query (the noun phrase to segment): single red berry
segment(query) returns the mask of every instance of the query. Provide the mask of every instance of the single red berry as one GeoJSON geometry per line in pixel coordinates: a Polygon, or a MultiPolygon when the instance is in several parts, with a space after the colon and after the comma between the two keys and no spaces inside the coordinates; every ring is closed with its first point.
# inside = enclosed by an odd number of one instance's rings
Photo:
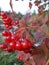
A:
{"type": "Polygon", "coordinates": [[[10,32],[8,32],[8,36],[12,36],[12,33],[10,32]]]}
{"type": "Polygon", "coordinates": [[[9,17],[8,17],[5,19],[3,20],[9,23],[13,22],[11,21],[13,20],[9,17]]]}
{"type": "Polygon", "coordinates": [[[16,43],[15,49],[17,50],[21,50],[22,48],[22,46],[20,42],[18,40],[16,43]]]}
{"type": "Polygon", "coordinates": [[[2,33],[3,36],[8,36],[8,32],[4,30],[2,33]]]}
{"type": "Polygon", "coordinates": [[[20,43],[22,44],[22,47],[24,49],[28,49],[29,47],[28,43],[25,41],[20,43]]]}
{"type": "Polygon", "coordinates": [[[3,12],[1,13],[2,19],[6,19],[7,17],[6,12],[3,12]]]}
{"type": "Polygon", "coordinates": [[[9,42],[9,48],[13,50],[15,50],[15,44],[16,46],[15,42],[11,42],[10,44],[9,42]]]}
{"type": "Polygon", "coordinates": [[[3,36],[11,36],[11,32],[5,31],[5,29],[2,33],[3,36]]]}
{"type": "Polygon", "coordinates": [[[12,42],[11,41],[11,36],[9,36],[5,38],[5,42],[8,43],[12,42]]]}
{"type": "Polygon", "coordinates": [[[11,41],[14,42],[15,41],[15,37],[11,36],[11,41]]]}
{"type": "Polygon", "coordinates": [[[6,25],[10,25],[12,21],[12,19],[8,17],[5,19],[3,19],[3,23],[6,25]]]}
{"type": "Polygon", "coordinates": [[[1,44],[0,47],[0,49],[5,49],[6,47],[6,45],[5,44],[1,44]]]}
{"type": "Polygon", "coordinates": [[[1,15],[1,16],[5,16],[6,14],[6,12],[2,12],[1,15]]]}
{"type": "Polygon", "coordinates": [[[20,62],[21,61],[23,60],[22,56],[18,56],[17,58],[20,62]]]}
{"type": "Polygon", "coordinates": [[[19,21],[17,21],[16,20],[15,25],[19,24],[19,21]]]}

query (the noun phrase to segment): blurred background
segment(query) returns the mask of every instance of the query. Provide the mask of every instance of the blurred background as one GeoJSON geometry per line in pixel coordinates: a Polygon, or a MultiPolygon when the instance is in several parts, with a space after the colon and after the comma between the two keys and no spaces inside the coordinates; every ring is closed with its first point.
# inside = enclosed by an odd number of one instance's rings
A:
{"type": "MultiPolygon", "coordinates": [[[[27,6],[29,6],[29,2],[33,3],[32,4],[32,8],[31,11],[32,13],[36,12],[37,15],[38,12],[38,8],[39,7],[35,6],[34,2],[36,1],[34,0],[12,0],[13,9],[16,13],[20,13],[24,15],[24,13],[25,15],[29,7],[27,6]]],[[[0,0],[0,11],[4,11],[11,12],[11,9],[9,4],[10,2],[10,0],[0,0]]],[[[41,0],[41,4],[44,4],[44,0],[41,0]]],[[[45,9],[47,10],[48,8],[48,4],[45,9]]],[[[49,0],[46,0],[48,1],[49,1],[49,0]]]]}

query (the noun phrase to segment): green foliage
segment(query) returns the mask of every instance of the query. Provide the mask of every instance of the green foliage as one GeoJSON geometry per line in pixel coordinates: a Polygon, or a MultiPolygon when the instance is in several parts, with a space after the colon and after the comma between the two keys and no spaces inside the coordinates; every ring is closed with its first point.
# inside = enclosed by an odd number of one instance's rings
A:
{"type": "Polygon", "coordinates": [[[0,65],[14,65],[15,62],[17,65],[23,65],[23,62],[22,61],[18,61],[16,58],[17,54],[15,52],[9,53],[6,52],[6,53],[2,50],[0,50],[0,65]]]}
{"type": "Polygon", "coordinates": [[[0,43],[2,43],[3,39],[2,40],[2,35],[0,33],[0,43]]]}

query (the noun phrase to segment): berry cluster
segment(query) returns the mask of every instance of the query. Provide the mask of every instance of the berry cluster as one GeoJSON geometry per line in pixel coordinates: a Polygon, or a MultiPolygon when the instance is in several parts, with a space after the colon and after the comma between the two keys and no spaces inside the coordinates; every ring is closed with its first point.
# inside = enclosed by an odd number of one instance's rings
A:
{"type": "Polygon", "coordinates": [[[12,33],[7,31],[3,31],[2,34],[4,36],[5,36],[4,42],[6,43],[0,45],[0,48],[6,51],[11,51],[9,50],[13,51],[17,50],[27,52],[29,52],[32,47],[32,44],[26,39],[21,39],[21,38],[17,40],[12,34],[12,33]]]}
{"type": "Polygon", "coordinates": [[[11,18],[12,17],[7,16],[6,13],[7,12],[2,12],[1,14],[3,22],[3,24],[4,24],[6,28],[11,29],[13,26],[14,24],[14,26],[20,23],[18,21],[14,22],[13,21],[11,18]]]}
{"type": "Polygon", "coordinates": [[[18,21],[14,22],[13,22],[11,18],[7,16],[5,12],[1,13],[1,14],[3,21],[3,22],[7,29],[8,27],[9,30],[5,30],[2,32],[2,36],[4,36],[4,40],[3,44],[0,45],[0,49],[2,49],[9,52],[12,52],[16,50],[21,51],[25,51],[23,52],[29,53],[31,48],[32,48],[32,44],[28,39],[24,39],[20,37],[18,39],[17,33],[16,36],[14,32],[16,31],[11,32],[13,31],[8,31],[13,27],[11,26],[13,26],[18,24],[19,22],[18,21]]]}

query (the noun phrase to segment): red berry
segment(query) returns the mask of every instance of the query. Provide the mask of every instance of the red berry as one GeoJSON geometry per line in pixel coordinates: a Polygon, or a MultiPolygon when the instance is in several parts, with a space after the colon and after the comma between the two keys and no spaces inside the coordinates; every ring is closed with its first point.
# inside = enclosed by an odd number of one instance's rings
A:
{"type": "Polygon", "coordinates": [[[17,58],[20,62],[21,61],[23,60],[22,56],[18,56],[17,58]]]}
{"type": "Polygon", "coordinates": [[[12,43],[13,42],[15,41],[15,37],[12,36],[11,39],[12,43]]]}
{"type": "Polygon", "coordinates": [[[6,45],[5,44],[1,44],[0,47],[0,49],[5,49],[6,47],[6,45]]]}
{"type": "Polygon", "coordinates": [[[11,32],[8,32],[8,36],[12,36],[11,32]]]}
{"type": "Polygon", "coordinates": [[[21,50],[22,48],[22,46],[20,42],[18,40],[16,43],[15,49],[17,50],[21,50]]]}
{"type": "Polygon", "coordinates": [[[29,47],[28,43],[25,41],[20,43],[22,44],[22,47],[24,49],[28,49],[29,47]]]}
{"type": "MultiPolygon", "coordinates": [[[[29,47],[27,48],[32,48],[32,44],[33,45],[30,41],[26,39],[26,44],[27,42],[29,47]]],[[[33,43],[34,43],[34,42],[33,41],[33,43]]]]}
{"type": "Polygon", "coordinates": [[[19,21],[16,21],[15,23],[16,25],[19,24],[19,21]]]}
{"type": "Polygon", "coordinates": [[[3,19],[7,18],[6,12],[2,12],[1,14],[2,18],[3,19]]]}
{"type": "Polygon", "coordinates": [[[8,43],[12,42],[11,41],[11,36],[9,36],[5,38],[5,42],[8,43]]]}
{"type": "Polygon", "coordinates": [[[13,50],[15,50],[15,45],[17,45],[13,42],[9,43],[9,48],[13,50]]]}
{"type": "Polygon", "coordinates": [[[8,32],[4,30],[2,33],[3,36],[8,36],[8,32]]]}
{"type": "Polygon", "coordinates": [[[6,12],[2,12],[1,15],[1,16],[5,16],[6,14],[6,12]]]}
{"type": "Polygon", "coordinates": [[[12,27],[12,25],[8,25],[6,23],[5,27],[8,29],[11,29],[12,27]]]}
{"type": "Polygon", "coordinates": [[[8,17],[5,19],[3,19],[3,23],[6,25],[11,25],[12,20],[10,20],[12,19],[8,17]]]}
{"type": "Polygon", "coordinates": [[[7,18],[3,20],[6,22],[11,23],[12,21],[12,19],[8,17],[7,18]]]}
{"type": "Polygon", "coordinates": [[[11,32],[5,31],[5,29],[2,33],[3,36],[11,36],[11,32]]]}

